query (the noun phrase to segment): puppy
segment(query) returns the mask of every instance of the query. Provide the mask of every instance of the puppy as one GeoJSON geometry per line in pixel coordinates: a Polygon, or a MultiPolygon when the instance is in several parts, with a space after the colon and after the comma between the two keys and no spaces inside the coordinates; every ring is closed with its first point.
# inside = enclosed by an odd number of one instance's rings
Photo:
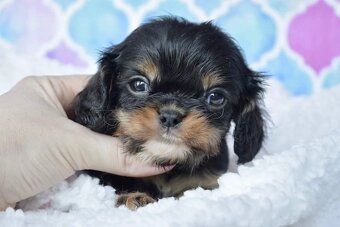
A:
{"type": "Polygon", "coordinates": [[[228,150],[225,137],[229,130],[231,121],[235,122],[234,137],[234,150],[239,158],[237,163],[245,163],[252,160],[261,147],[264,136],[264,122],[260,105],[263,78],[260,74],[249,69],[240,51],[231,38],[210,22],[197,24],[189,22],[182,18],[164,17],[152,21],[141,26],[131,33],[123,42],[104,51],[100,59],[98,72],[94,75],[85,89],[75,99],[75,121],[97,132],[119,137],[124,145],[125,151],[137,156],[142,160],[161,166],[176,165],[170,172],[157,176],[141,178],[130,178],[89,170],[90,174],[101,179],[102,183],[113,186],[118,194],[117,205],[124,205],[133,210],[164,197],[179,196],[186,190],[198,187],[209,189],[218,187],[217,178],[228,170],[228,150]]]}

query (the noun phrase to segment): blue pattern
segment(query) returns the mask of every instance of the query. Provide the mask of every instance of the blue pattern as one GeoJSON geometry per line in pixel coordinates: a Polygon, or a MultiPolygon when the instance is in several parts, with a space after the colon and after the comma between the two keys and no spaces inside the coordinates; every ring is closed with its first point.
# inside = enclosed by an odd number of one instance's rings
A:
{"type": "Polygon", "coordinates": [[[55,2],[63,8],[63,9],[67,9],[68,7],[74,3],[74,1],[70,0],[54,0],[54,2],[55,2]]]}
{"type": "Polygon", "coordinates": [[[129,5],[136,13],[136,17],[127,13],[125,8],[116,3],[118,0],[7,0],[8,4],[0,4],[0,43],[6,43],[30,54],[46,56],[50,50],[55,50],[55,60],[73,65],[86,67],[90,65],[94,65],[100,51],[104,48],[121,42],[128,34],[132,27],[156,17],[167,15],[174,15],[183,17],[191,21],[198,22],[213,19],[215,24],[219,25],[222,29],[233,37],[242,49],[248,62],[257,67],[255,70],[265,71],[281,82],[288,91],[295,95],[307,95],[314,92],[314,87],[327,88],[340,84],[340,55],[333,59],[338,65],[326,66],[321,72],[311,71],[309,66],[305,63],[298,64],[294,58],[288,54],[295,49],[287,45],[289,37],[279,37],[279,35],[289,36],[289,26],[295,18],[303,14],[303,9],[321,2],[333,8],[334,12],[340,10],[340,5],[332,4],[327,0],[284,0],[236,0],[229,5],[225,5],[226,0],[120,0],[129,5]],[[139,9],[147,4],[151,6],[143,15],[137,15],[139,9]],[[284,34],[279,32],[279,26],[288,29],[284,34]],[[61,26],[65,26],[65,21],[67,26],[66,35],[59,31],[65,31],[61,26]],[[202,16],[195,8],[204,11],[202,16]],[[277,56],[273,56],[279,49],[281,51],[277,56]],[[80,4],[79,7],[72,8],[72,6],[80,4]],[[59,6],[57,13],[55,6],[59,6]]]}
{"type": "Polygon", "coordinates": [[[205,11],[205,13],[209,14],[216,9],[222,4],[223,0],[209,0],[211,1],[203,0],[195,0],[196,4],[203,10],[205,11]]]}
{"type": "Polygon", "coordinates": [[[144,21],[147,21],[153,18],[163,15],[175,15],[186,18],[187,19],[191,21],[198,21],[198,18],[191,12],[189,10],[186,4],[179,0],[174,0],[170,1],[162,1],[159,5],[156,10],[151,11],[144,17],[144,21]]]}
{"type": "Polygon", "coordinates": [[[269,16],[262,12],[260,6],[253,3],[249,1],[243,1],[242,3],[232,8],[228,13],[217,19],[217,24],[221,26],[228,33],[235,38],[244,51],[248,62],[252,63],[256,62],[260,59],[263,54],[272,49],[276,38],[276,28],[274,23],[269,16]]]}
{"type": "Polygon", "coordinates": [[[138,9],[139,8],[143,6],[147,1],[145,0],[124,0],[124,2],[128,4],[134,8],[138,9]]]}
{"type": "Polygon", "coordinates": [[[337,65],[328,72],[325,79],[323,83],[323,87],[326,88],[330,88],[335,86],[336,85],[340,84],[340,61],[338,61],[337,65]]]}
{"type": "Polygon", "coordinates": [[[312,83],[310,79],[306,74],[303,69],[301,69],[295,61],[288,57],[285,52],[281,52],[278,57],[273,60],[268,62],[266,67],[262,70],[271,76],[279,80],[289,92],[295,95],[308,95],[312,93],[312,83]]]}
{"type": "Polygon", "coordinates": [[[113,44],[116,44],[122,41],[126,36],[128,32],[128,20],[123,12],[113,7],[113,4],[111,0],[104,0],[98,1],[88,0],[82,8],[73,15],[70,22],[69,31],[72,39],[83,47],[88,54],[89,54],[97,60],[100,50],[113,44]]]}
{"type": "Polygon", "coordinates": [[[12,12],[12,5],[7,5],[9,6],[8,8],[4,8],[0,13],[0,36],[7,41],[11,43],[15,43],[19,39],[22,34],[22,28],[23,24],[20,21],[21,18],[16,17],[12,12]]]}
{"type": "Polygon", "coordinates": [[[310,4],[310,3],[306,1],[288,0],[266,0],[270,6],[270,7],[274,9],[280,14],[284,16],[292,12],[297,9],[299,9],[299,6],[302,5],[310,4]]]}

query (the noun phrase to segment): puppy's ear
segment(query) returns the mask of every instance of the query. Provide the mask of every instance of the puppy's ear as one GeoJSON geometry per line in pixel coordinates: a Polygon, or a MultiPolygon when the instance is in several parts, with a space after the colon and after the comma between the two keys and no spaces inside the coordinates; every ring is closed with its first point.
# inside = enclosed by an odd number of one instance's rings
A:
{"type": "Polygon", "coordinates": [[[234,135],[234,152],[239,156],[238,163],[241,164],[251,161],[259,151],[262,145],[264,137],[264,125],[263,112],[259,103],[261,101],[263,89],[262,86],[262,76],[259,74],[247,69],[246,85],[241,95],[241,99],[238,108],[234,117],[235,126],[234,135]]]}
{"type": "Polygon", "coordinates": [[[75,121],[95,131],[103,133],[109,133],[110,129],[110,124],[112,127],[112,113],[109,111],[114,108],[115,98],[115,92],[111,92],[116,89],[112,88],[115,84],[116,78],[118,74],[117,69],[117,59],[119,55],[118,47],[114,47],[102,53],[102,55],[99,61],[99,68],[96,74],[92,76],[92,77],[87,85],[84,90],[79,93],[75,99],[75,121]]]}

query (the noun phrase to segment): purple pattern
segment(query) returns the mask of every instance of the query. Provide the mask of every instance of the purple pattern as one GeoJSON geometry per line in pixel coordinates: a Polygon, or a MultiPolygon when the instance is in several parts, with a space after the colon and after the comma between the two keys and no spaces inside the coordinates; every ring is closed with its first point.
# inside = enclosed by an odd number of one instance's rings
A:
{"type": "Polygon", "coordinates": [[[340,55],[340,18],[336,16],[334,10],[328,5],[324,1],[320,0],[315,4],[309,7],[307,11],[295,17],[290,25],[288,37],[289,43],[292,48],[303,57],[306,63],[310,66],[318,73],[330,64],[333,58],[340,55]]]}
{"type": "Polygon", "coordinates": [[[99,51],[104,47],[118,43],[127,36],[131,29],[152,16],[156,17],[164,14],[179,15],[196,22],[213,18],[217,24],[219,18],[225,18],[227,23],[220,24],[224,30],[234,36],[243,49],[249,63],[257,70],[263,71],[277,79],[293,94],[300,95],[307,95],[322,88],[328,88],[340,84],[340,0],[306,0],[296,1],[292,0],[280,1],[269,0],[265,1],[251,0],[234,1],[234,3],[221,0],[206,1],[196,0],[192,1],[184,0],[163,0],[158,2],[138,0],[120,0],[131,7],[136,13],[131,12],[126,8],[112,0],[99,1],[91,0],[72,1],[66,0],[0,0],[0,45],[5,41],[13,50],[28,56],[43,56],[57,61],[65,65],[71,65],[80,68],[94,68],[99,51]],[[275,28],[288,27],[286,37],[278,37],[283,34],[274,29],[270,24],[274,24],[275,28]],[[292,50],[304,60],[296,59],[296,54],[291,54],[292,50]],[[205,18],[204,14],[211,14],[212,18],[205,18]],[[247,23],[247,18],[253,20],[252,24],[247,23]],[[233,14],[235,20],[231,21],[229,16],[233,14]],[[257,7],[243,7],[251,4],[257,7]],[[283,51],[277,53],[278,48],[283,51]],[[139,15],[138,10],[144,13],[139,15]],[[267,13],[270,8],[272,13],[267,13]],[[313,78],[319,76],[317,80],[313,78]]]}
{"type": "Polygon", "coordinates": [[[56,48],[50,51],[46,54],[48,58],[54,59],[64,64],[69,64],[80,67],[87,67],[88,65],[85,61],[81,59],[77,52],[76,52],[69,47],[68,45],[63,42],[60,42],[56,48]]]}
{"type": "Polygon", "coordinates": [[[0,14],[0,27],[5,26],[5,30],[4,39],[14,43],[16,48],[20,49],[21,52],[29,53],[38,49],[52,40],[57,34],[54,28],[58,27],[56,14],[44,1],[36,0],[15,0],[4,8],[0,14]]]}

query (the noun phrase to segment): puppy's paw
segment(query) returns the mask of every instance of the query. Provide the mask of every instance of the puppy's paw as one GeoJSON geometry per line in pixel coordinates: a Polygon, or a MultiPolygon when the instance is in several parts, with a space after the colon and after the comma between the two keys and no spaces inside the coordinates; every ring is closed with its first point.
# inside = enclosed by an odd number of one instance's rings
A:
{"type": "Polygon", "coordinates": [[[133,193],[129,193],[117,195],[116,206],[117,207],[123,205],[124,205],[131,210],[133,210],[133,211],[139,208],[140,207],[146,206],[147,204],[156,202],[157,201],[148,195],[149,194],[139,192],[135,192],[133,193]]]}

